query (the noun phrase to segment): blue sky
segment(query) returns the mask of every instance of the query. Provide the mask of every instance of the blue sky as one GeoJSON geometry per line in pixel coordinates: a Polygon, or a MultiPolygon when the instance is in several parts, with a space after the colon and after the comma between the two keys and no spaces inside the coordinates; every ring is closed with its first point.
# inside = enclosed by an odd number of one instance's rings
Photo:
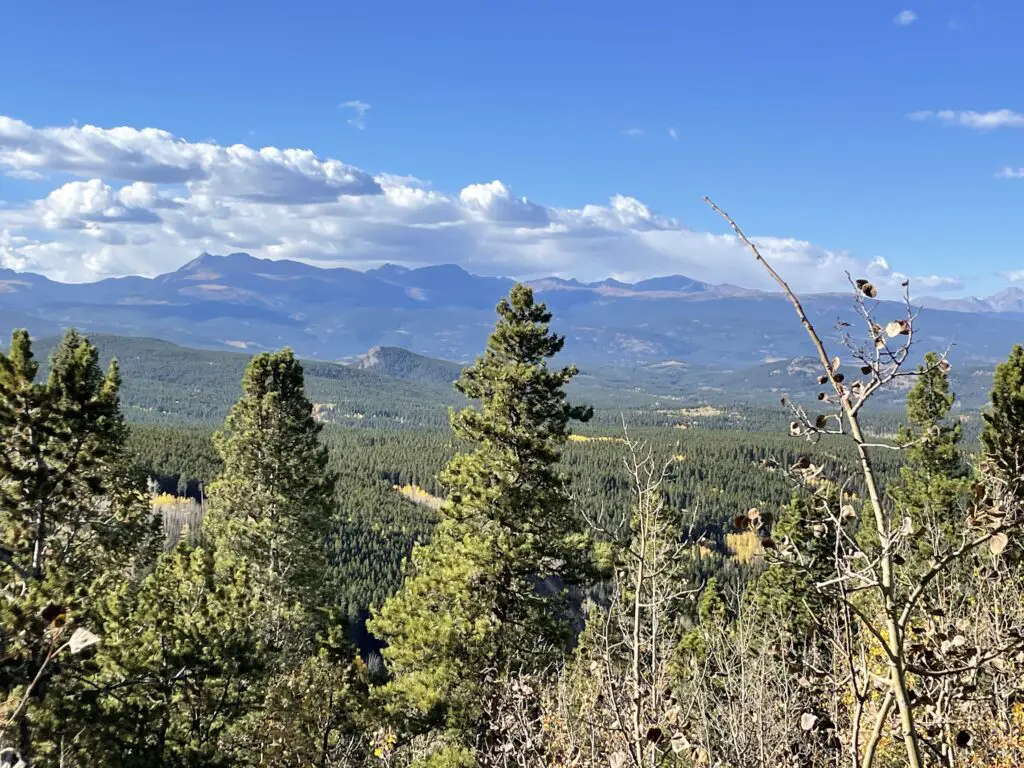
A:
{"type": "Polygon", "coordinates": [[[1011,284],[1006,275],[1022,270],[1024,179],[1011,177],[1024,166],[1024,45],[1024,3],[1007,0],[855,0],[707,3],[452,2],[424,3],[247,2],[146,4],[108,1],[83,4],[7,3],[0,38],[0,113],[12,121],[0,143],[0,256],[5,264],[75,281],[114,274],[166,272],[201,250],[236,251],[359,267],[380,261],[455,261],[479,272],[634,276],[685,271],[698,277],[748,283],[760,280],[718,236],[724,229],[700,201],[710,193],[788,265],[808,290],[833,287],[848,267],[890,272],[925,278],[917,292],[989,293],[1011,284]],[[151,159],[183,146],[311,149],[319,166],[263,158],[259,169],[237,169],[251,161],[200,149],[202,170],[170,179],[112,167],[122,139],[104,134],[93,147],[76,133],[84,125],[159,129],[172,137],[171,150],[133,137],[130,151],[151,159]],[[382,187],[393,208],[338,184],[332,160],[371,178],[415,177],[417,182],[387,178],[382,187]],[[268,202],[232,186],[282,183],[283,173],[302,177],[268,202]],[[345,199],[304,198],[311,174],[345,199]],[[360,121],[348,101],[367,105],[360,121]]]}

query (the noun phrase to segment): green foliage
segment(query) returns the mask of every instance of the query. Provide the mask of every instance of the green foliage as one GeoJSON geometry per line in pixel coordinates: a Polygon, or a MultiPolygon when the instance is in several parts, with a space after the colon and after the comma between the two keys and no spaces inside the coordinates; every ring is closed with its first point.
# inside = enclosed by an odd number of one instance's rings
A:
{"type": "Polygon", "coordinates": [[[697,611],[698,619],[702,622],[714,622],[720,624],[724,624],[729,614],[729,608],[724,598],[717,578],[711,577],[701,591],[697,611]]]}
{"type": "Polygon", "coordinates": [[[989,409],[984,413],[984,424],[982,439],[985,461],[990,471],[1009,485],[1013,493],[1019,497],[1024,497],[1024,484],[1021,480],[1024,475],[1024,347],[1016,344],[1007,360],[997,366],[994,375],[989,409]]]}
{"type": "MultiPolygon", "coordinates": [[[[830,516],[840,517],[841,498],[839,489],[834,482],[823,481],[814,493],[795,493],[787,506],[782,508],[772,534],[775,539],[789,541],[799,554],[793,562],[772,557],[754,582],[750,610],[786,628],[792,635],[810,642],[816,641],[822,628],[821,623],[830,609],[829,601],[814,588],[814,584],[831,576],[836,542],[834,528],[829,521],[830,516]]],[[[848,520],[849,533],[855,535],[856,520],[848,520]]]]}
{"type": "MultiPolygon", "coordinates": [[[[121,406],[131,422],[150,424],[191,424],[209,427],[222,423],[237,396],[238,386],[251,357],[248,353],[193,349],[154,339],[123,336],[97,335],[92,338],[103,360],[120,359],[125,377],[121,406]]],[[[449,379],[446,389],[440,387],[441,368],[453,365],[420,357],[423,363],[408,371],[364,370],[335,362],[304,360],[307,393],[312,401],[334,406],[326,416],[338,424],[376,428],[411,424],[438,427],[445,425],[446,406],[457,401],[449,379]]],[[[56,339],[42,339],[38,346],[44,352],[56,346],[56,339]]]]}
{"type": "Polygon", "coordinates": [[[325,542],[331,528],[335,476],[327,471],[328,451],[320,442],[321,424],[313,420],[311,404],[305,395],[302,368],[289,349],[278,353],[257,355],[249,364],[242,382],[242,395],[227,417],[223,430],[214,436],[214,443],[222,462],[221,472],[209,490],[209,509],[203,522],[203,531],[221,558],[244,560],[267,570],[270,579],[280,586],[282,602],[319,605],[327,562],[325,542]]]}
{"type": "Polygon", "coordinates": [[[268,674],[269,655],[259,617],[267,605],[260,581],[251,568],[218,569],[211,551],[180,545],[160,558],[155,571],[139,585],[125,584],[110,597],[104,611],[104,638],[78,718],[68,721],[69,728],[78,729],[77,722],[91,725],[74,740],[76,753],[84,759],[91,754],[104,754],[107,765],[137,768],[155,765],[229,766],[243,763],[238,742],[238,722],[260,704],[261,683],[268,674]]]}
{"type": "Polygon", "coordinates": [[[69,330],[53,353],[45,383],[35,381],[38,369],[27,333],[20,331],[14,333],[9,351],[0,358],[0,586],[5,598],[0,603],[0,686],[9,706],[27,696],[26,704],[12,730],[16,730],[19,752],[27,760],[47,753],[53,729],[61,725],[53,711],[63,692],[72,689],[80,659],[65,651],[50,664],[47,660],[78,626],[96,630],[97,608],[108,590],[151,564],[160,544],[159,528],[142,489],[141,478],[130,473],[123,447],[125,428],[118,405],[120,378],[117,363],[111,363],[105,375],[99,368],[97,350],[80,334],[69,330]]]}
{"type": "Polygon", "coordinates": [[[453,457],[440,479],[449,492],[433,541],[414,549],[410,574],[397,594],[386,602],[371,624],[371,630],[389,643],[384,653],[393,677],[380,694],[388,709],[413,730],[446,730],[463,747],[473,747],[487,697],[499,678],[514,668],[535,668],[549,660],[570,640],[565,585],[577,583],[586,575],[588,541],[571,507],[564,480],[556,467],[571,419],[588,420],[591,410],[569,406],[563,389],[577,371],[571,367],[550,371],[546,362],[560,351],[565,340],[549,332],[550,312],[534,302],[531,289],[519,285],[497,307],[499,318],[484,355],[464,373],[456,387],[481,407],[451,414],[454,436],[473,445],[473,450],[453,457]]]}
{"type": "MultiPolygon", "coordinates": [[[[958,447],[962,436],[960,423],[950,423],[949,416],[955,402],[955,396],[950,390],[947,364],[931,351],[918,369],[915,383],[907,398],[907,426],[901,427],[897,439],[904,447],[905,461],[899,472],[901,483],[892,489],[892,496],[901,512],[916,520],[918,526],[923,524],[936,525],[948,545],[955,541],[957,527],[966,513],[962,507],[969,481],[967,464],[958,447]]],[[[915,545],[924,558],[932,554],[933,542],[921,541],[915,545]]]]}
{"type": "MultiPolygon", "coordinates": [[[[359,430],[327,425],[321,435],[330,452],[330,470],[338,475],[335,527],[329,538],[329,589],[351,617],[359,619],[371,608],[379,607],[402,583],[405,562],[414,544],[429,541],[437,521],[437,511],[414,503],[397,493],[393,486],[414,485],[442,498],[446,493],[437,476],[456,452],[472,447],[454,439],[448,431],[400,429],[359,430]]],[[[631,435],[650,444],[656,455],[682,457],[673,463],[662,489],[669,509],[692,511],[694,527],[689,535],[700,536],[717,555],[694,560],[696,584],[715,574],[731,594],[751,569],[727,558],[727,521],[756,504],[767,510],[778,510],[791,500],[791,482],[773,466],[791,464],[803,453],[830,472],[856,459],[847,445],[828,438],[811,447],[779,434],[701,429],[631,428],[631,435]]],[[[607,440],[571,441],[564,447],[559,465],[582,510],[603,530],[620,530],[631,515],[632,502],[621,443],[607,440]]],[[[200,483],[210,484],[221,468],[208,429],[194,427],[133,426],[128,444],[142,471],[159,478],[163,490],[187,489],[198,499],[200,483]]],[[[896,477],[900,454],[891,451],[879,456],[879,470],[885,480],[896,477]]],[[[596,429],[590,424],[583,425],[583,434],[617,436],[622,424],[596,429]]],[[[608,567],[610,554],[604,545],[595,548],[595,560],[605,555],[597,567],[608,567]]],[[[373,641],[362,636],[359,641],[364,650],[373,647],[373,641]]]]}

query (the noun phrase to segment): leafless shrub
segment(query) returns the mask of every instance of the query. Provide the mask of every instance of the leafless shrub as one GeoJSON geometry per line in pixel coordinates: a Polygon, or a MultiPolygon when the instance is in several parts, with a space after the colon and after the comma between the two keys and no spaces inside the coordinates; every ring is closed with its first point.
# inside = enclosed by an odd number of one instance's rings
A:
{"type": "MultiPolygon", "coordinates": [[[[832,491],[848,481],[823,482],[822,469],[805,460],[790,468],[794,480],[808,491],[817,518],[811,522],[816,538],[829,534],[834,544],[829,575],[816,581],[814,588],[838,607],[833,645],[837,663],[831,673],[833,688],[845,686],[851,712],[847,727],[836,731],[854,768],[869,768],[880,759],[895,716],[903,751],[901,763],[916,768],[932,763],[952,766],[971,754],[974,737],[963,723],[998,719],[1004,734],[1011,717],[1012,685],[1008,684],[1022,649],[1019,573],[1006,575],[1007,588],[994,576],[1000,565],[982,562],[999,556],[1024,523],[1016,480],[1008,484],[980,471],[974,499],[967,505],[952,542],[938,533],[939,520],[914,519],[881,493],[874,462],[876,450],[904,450],[908,445],[868,442],[861,427],[860,412],[878,390],[916,372],[906,367],[914,341],[915,312],[905,282],[902,317],[880,318],[877,288],[865,279],[850,280],[855,306],[865,329],[866,342],[861,342],[840,322],[841,339],[848,360],[857,365],[860,377],[848,381],[840,356],[831,355],[796,295],[729,215],[706,198],[780,287],[796,311],[822,366],[819,382],[827,388],[817,398],[830,409],[813,416],[801,405],[790,404],[794,417],[790,433],[813,441],[823,434],[846,436],[855,445],[859,474],[867,493],[862,525],[851,524],[863,515],[832,491]],[[923,565],[913,554],[915,541],[932,540],[932,554],[923,565]]],[[[792,541],[779,541],[778,557],[806,570],[807,558],[792,541]]],[[[934,365],[949,366],[944,355],[934,365]]]]}

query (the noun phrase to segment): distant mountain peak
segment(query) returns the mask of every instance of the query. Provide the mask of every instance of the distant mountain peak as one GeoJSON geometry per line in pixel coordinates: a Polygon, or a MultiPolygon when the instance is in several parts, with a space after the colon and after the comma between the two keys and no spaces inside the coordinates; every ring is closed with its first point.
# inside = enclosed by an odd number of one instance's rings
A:
{"type": "Polygon", "coordinates": [[[386,263],[378,267],[366,271],[366,275],[371,275],[383,279],[396,278],[410,273],[410,268],[390,263],[386,263]]]}
{"type": "MultiPolygon", "coordinates": [[[[195,346],[223,346],[245,340],[247,351],[291,346],[299,354],[326,359],[365,357],[374,370],[426,381],[447,391],[459,367],[419,358],[398,348],[449,360],[470,361],[482,349],[494,323],[494,307],[515,283],[508,278],[478,276],[454,264],[413,267],[389,264],[365,271],[256,257],[240,252],[218,255],[206,252],[174,271],[156,278],[134,277],[80,284],[56,283],[31,273],[0,272],[0,332],[24,326],[37,335],[72,325],[90,333],[153,335],[195,346]]],[[[587,365],[667,359],[689,363],[736,367],[770,359],[789,358],[806,343],[792,323],[792,311],[781,294],[705,283],[678,273],[630,284],[614,279],[588,284],[563,276],[530,281],[540,299],[551,308],[558,332],[566,337],[566,359],[587,365]]],[[[1024,288],[1015,286],[987,299],[938,299],[920,323],[922,349],[958,345],[960,359],[991,361],[1000,358],[1024,331],[1024,288]]],[[[853,312],[848,295],[805,295],[815,322],[830,323],[853,312]]]]}
{"type": "Polygon", "coordinates": [[[606,287],[620,289],[632,289],[634,286],[609,277],[601,281],[589,284],[592,287],[606,287]]]}
{"type": "Polygon", "coordinates": [[[1024,313],[1024,288],[1010,286],[988,297],[943,298],[931,296],[925,296],[915,301],[915,303],[928,308],[970,313],[1024,313]]]}
{"type": "Polygon", "coordinates": [[[649,291],[653,290],[662,291],[685,292],[702,292],[708,290],[711,286],[707,283],[682,275],[678,274],[647,279],[636,283],[633,287],[638,290],[649,291]]]}
{"type": "Polygon", "coordinates": [[[458,264],[447,264],[429,265],[406,271],[409,273],[422,275],[426,274],[439,275],[458,275],[459,277],[470,276],[472,274],[458,264]]]}
{"type": "Polygon", "coordinates": [[[273,260],[260,259],[243,252],[235,252],[225,255],[213,254],[204,251],[196,258],[184,264],[171,274],[186,274],[205,270],[230,268],[237,269],[248,269],[264,261],[269,263],[273,260]]]}

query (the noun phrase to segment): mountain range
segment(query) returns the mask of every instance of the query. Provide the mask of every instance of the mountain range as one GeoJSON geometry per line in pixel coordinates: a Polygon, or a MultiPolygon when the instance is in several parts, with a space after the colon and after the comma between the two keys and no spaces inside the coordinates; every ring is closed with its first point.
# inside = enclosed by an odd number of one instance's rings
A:
{"type": "MultiPolygon", "coordinates": [[[[480,352],[495,321],[494,305],[515,284],[511,279],[477,276],[451,264],[415,268],[387,265],[363,272],[345,268],[321,268],[293,261],[260,259],[241,253],[219,256],[204,253],[175,271],[152,278],[124,277],[83,284],[64,284],[37,274],[0,270],[0,331],[25,326],[36,336],[53,335],[71,325],[87,332],[153,337],[197,348],[254,351],[290,346],[303,357],[333,360],[352,358],[372,347],[399,347],[436,358],[464,363],[480,352]]],[[[801,356],[811,351],[791,307],[783,296],[726,284],[712,285],[677,274],[629,284],[611,279],[589,283],[555,277],[530,281],[537,295],[552,309],[556,329],[567,336],[566,358],[588,365],[632,365],[663,361],[727,367],[748,366],[801,356]]],[[[1024,291],[1011,289],[988,299],[923,299],[915,337],[919,350],[953,348],[952,357],[962,362],[986,364],[1005,358],[1012,344],[1024,337],[1024,291]]],[[[818,294],[803,297],[810,318],[833,341],[837,320],[857,321],[849,295],[818,294]]],[[[901,316],[902,307],[882,301],[877,312],[882,320],[901,316]]]]}

